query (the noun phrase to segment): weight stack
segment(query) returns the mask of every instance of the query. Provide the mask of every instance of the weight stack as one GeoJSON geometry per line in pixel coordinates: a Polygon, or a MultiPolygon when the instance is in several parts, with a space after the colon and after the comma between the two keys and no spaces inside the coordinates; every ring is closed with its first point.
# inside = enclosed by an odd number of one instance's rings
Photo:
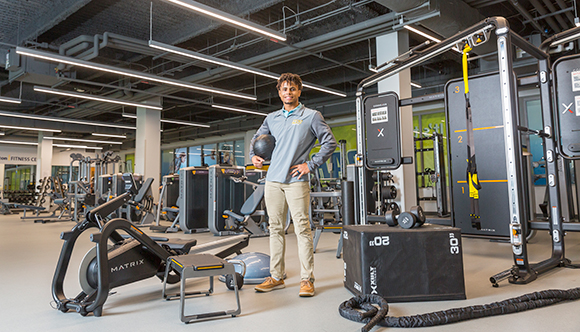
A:
{"type": "Polygon", "coordinates": [[[461,233],[459,228],[450,228],[426,223],[423,227],[409,230],[385,225],[359,225],[343,226],[344,286],[356,295],[375,294],[382,296],[389,302],[400,302],[446,300],[457,300],[466,299],[462,255],[461,233]]]}

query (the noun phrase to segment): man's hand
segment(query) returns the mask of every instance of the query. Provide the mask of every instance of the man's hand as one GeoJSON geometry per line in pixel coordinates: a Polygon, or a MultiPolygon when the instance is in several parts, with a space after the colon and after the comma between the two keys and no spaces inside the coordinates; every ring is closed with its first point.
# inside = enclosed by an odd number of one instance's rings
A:
{"type": "Polygon", "coordinates": [[[307,163],[304,163],[302,164],[291,166],[291,171],[292,177],[298,176],[298,180],[299,179],[304,175],[310,173],[310,169],[308,167],[307,163]]]}
{"type": "Polygon", "coordinates": [[[254,155],[251,160],[254,166],[254,167],[258,168],[262,168],[264,160],[264,159],[256,155],[254,155]]]}

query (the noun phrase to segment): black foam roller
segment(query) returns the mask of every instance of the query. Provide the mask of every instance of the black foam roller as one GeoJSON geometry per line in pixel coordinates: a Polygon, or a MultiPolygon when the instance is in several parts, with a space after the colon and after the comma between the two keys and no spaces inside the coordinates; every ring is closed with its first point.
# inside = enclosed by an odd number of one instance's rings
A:
{"type": "Polygon", "coordinates": [[[354,219],[355,214],[354,189],[354,181],[347,181],[343,180],[341,186],[342,206],[343,212],[342,210],[343,218],[343,225],[351,225],[355,224],[354,219]]]}

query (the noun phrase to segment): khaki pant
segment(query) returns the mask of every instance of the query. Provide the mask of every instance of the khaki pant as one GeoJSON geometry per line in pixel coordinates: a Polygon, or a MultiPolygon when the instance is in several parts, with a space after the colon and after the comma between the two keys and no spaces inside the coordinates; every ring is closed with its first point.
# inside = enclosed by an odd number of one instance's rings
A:
{"type": "Polygon", "coordinates": [[[267,212],[269,217],[270,245],[270,272],[272,276],[277,279],[282,279],[285,273],[285,226],[288,208],[290,209],[291,214],[297,239],[299,257],[301,268],[301,279],[314,282],[313,267],[314,269],[313,248],[313,243],[309,215],[310,194],[309,181],[303,181],[287,184],[267,181],[265,185],[265,200],[267,212]]]}

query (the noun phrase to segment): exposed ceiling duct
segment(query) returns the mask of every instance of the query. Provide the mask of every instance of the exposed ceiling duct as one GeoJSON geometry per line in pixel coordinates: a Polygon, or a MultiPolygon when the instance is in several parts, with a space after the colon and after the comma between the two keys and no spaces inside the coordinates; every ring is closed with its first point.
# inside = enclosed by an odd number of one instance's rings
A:
{"type": "Polygon", "coordinates": [[[437,17],[428,18],[420,21],[423,26],[446,38],[480,21],[484,18],[477,10],[471,7],[464,2],[459,0],[417,0],[409,1],[387,0],[375,0],[379,3],[395,12],[403,15],[406,21],[412,21],[418,18],[424,17],[430,13],[438,13],[437,17]]]}

